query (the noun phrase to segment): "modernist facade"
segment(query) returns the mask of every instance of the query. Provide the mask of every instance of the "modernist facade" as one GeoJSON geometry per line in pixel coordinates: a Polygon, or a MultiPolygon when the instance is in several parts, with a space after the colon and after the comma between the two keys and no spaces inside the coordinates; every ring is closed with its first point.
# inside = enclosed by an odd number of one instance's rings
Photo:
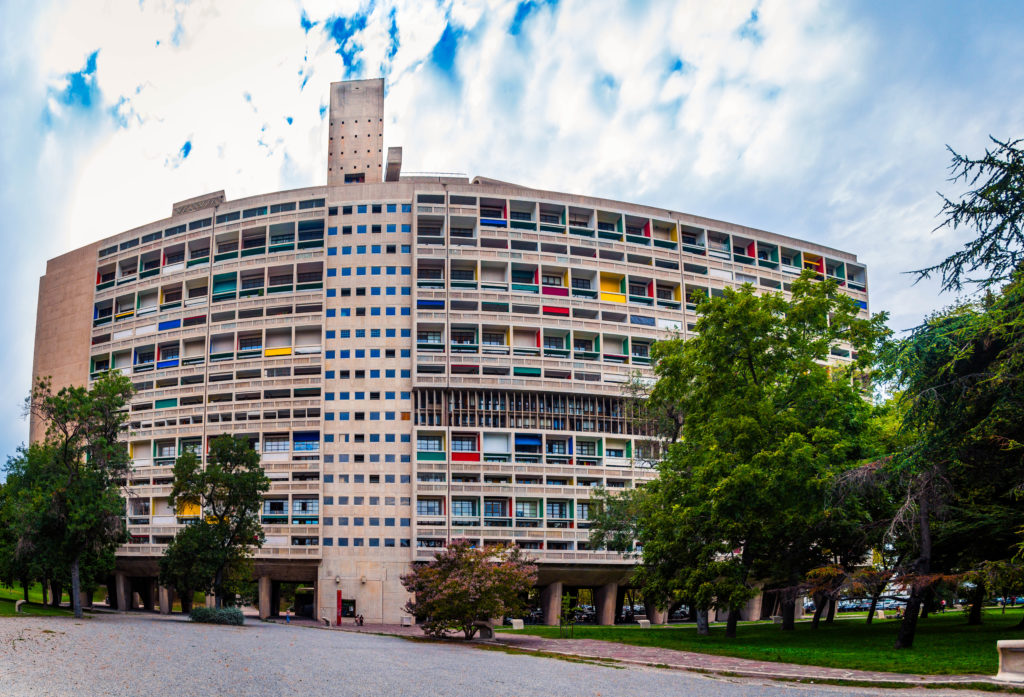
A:
{"type": "MultiPolygon", "coordinates": [[[[246,438],[258,449],[273,484],[262,509],[267,542],[256,558],[265,613],[276,581],[298,581],[315,588],[314,613],[335,621],[338,598],[370,621],[397,622],[406,597],[398,577],[454,538],[520,544],[539,560],[546,618],[553,621],[563,587],[594,587],[599,620],[610,622],[632,562],[587,544],[593,487],[628,489],[651,477],[650,444],[633,431],[623,412],[624,386],[633,374],[649,372],[649,347],[668,332],[692,333],[698,298],[744,282],[766,290],[785,290],[802,268],[836,279],[867,313],[866,269],[854,255],[772,233],[656,208],[475,178],[401,175],[401,149],[383,150],[383,80],[333,83],[331,90],[327,185],[229,201],[221,191],[174,204],[170,216],[52,259],[40,283],[34,375],[52,375],[55,385],[84,384],[110,369],[130,375],[136,387],[126,436],[134,462],[127,521],[132,540],[118,552],[117,596],[130,603],[132,589],[148,594],[162,548],[198,510],[172,510],[167,504],[174,458],[187,449],[204,454],[208,439],[225,432],[246,438]]],[[[838,346],[835,361],[849,356],[838,346]]]]}

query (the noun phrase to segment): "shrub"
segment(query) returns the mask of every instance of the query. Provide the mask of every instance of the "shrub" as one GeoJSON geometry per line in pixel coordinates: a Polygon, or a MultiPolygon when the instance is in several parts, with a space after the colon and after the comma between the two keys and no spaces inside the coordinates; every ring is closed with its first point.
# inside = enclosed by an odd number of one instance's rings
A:
{"type": "Polygon", "coordinates": [[[189,615],[190,621],[204,623],[230,625],[244,625],[244,617],[242,611],[238,608],[233,607],[229,608],[213,608],[199,607],[191,610],[189,615]]]}

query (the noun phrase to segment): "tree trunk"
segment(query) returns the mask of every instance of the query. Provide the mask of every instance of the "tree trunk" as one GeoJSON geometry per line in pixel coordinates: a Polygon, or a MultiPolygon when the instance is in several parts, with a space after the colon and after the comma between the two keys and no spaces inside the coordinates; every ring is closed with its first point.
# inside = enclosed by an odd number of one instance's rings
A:
{"type": "Polygon", "coordinates": [[[81,592],[79,562],[79,556],[76,555],[71,564],[71,603],[73,610],[74,617],[79,619],[83,616],[81,600],[81,592]]]}
{"type": "Polygon", "coordinates": [[[929,586],[922,594],[922,601],[920,617],[922,619],[926,619],[930,613],[932,604],[934,599],[934,590],[929,586]]]}
{"type": "Polygon", "coordinates": [[[783,622],[782,623],[782,630],[786,631],[795,630],[795,611],[796,599],[784,599],[781,604],[783,622]]]}
{"type": "Polygon", "coordinates": [[[812,629],[818,629],[820,619],[825,607],[826,597],[820,593],[815,593],[813,597],[815,608],[812,621],[812,629]]]}
{"type": "Polygon", "coordinates": [[[971,596],[971,603],[967,623],[969,625],[982,625],[982,611],[985,594],[985,587],[983,581],[978,581],[976,584],[971,596]]]}
{"type": "Polygon", "coordinates": [[[215,597],[215,607],[219,609],[222,607],[222,588],[221,588],[223,576],[223,572],[218,569],[215,579],[214,589],[215,597]]]}
{"type": "Polygon", "coordinates": [[[829,604],[828,609],[828,613],[826,619],[826,623],[830,625],[833,624],[835,618],[837,606],[837,598],[829,596],[828,601],[829,604]]]}
{"type": "Polygon", "coordinates": [[[870,605],[866,623],[869,625],[871,624],[876,610],[879,597],[878,594],[872,594],[871,605],[870,605]]]}
{"type": "Polygon", "coordinates": [[[50,602],[51,606],[56,608],[60,606],[63,590],[62,585],[54,579],[51,584],[50,602]]]}
{"type": "MultiPolygon", "coordinates": [[[[908,600],[904,617],[900,627],[894,647],[896,649],[912,649],[916,632],[917,622],[923,594],[916,582],[912,587],[911,595],[908,600]]],[[[917,574],[928,574],[930,570],[931,543],[929,502],[926,494],[921,500],[919,513],[920,521],[920,554],[916,566],[917,574]]]]}
{"type": "Polygon", "coordinates": [[[701,636],[709,636],[708,609],[698,609],[694,612],[697,629],[697,634],[701,636]]]}
{"type": "Polygon", "coordinates": [[[25,602],[28,603],[29,601],[29,587],[30,583],[28,579],[21,579],[21,583],[23,590],[23,597],[25,602]]]}
{"type": "Polygon", "coordinates": [[[727,623],[725,636],[728,638],[735,638],[737,626],[740,616],[740,610],[736,608],[730,608],[727,619],[727,623]]]}
{"type": "Polygon", "coordinates": [[[49,579],[44,577],[41,584],[42,590],[42,601],[43,605],[47,605],[48,601],[49,579]]]}
{"type": "Polygon", "coordinates": [[[186,614],[190,613],[193,603],[193,592],[182,593],[176,590],[179,596],[183,613],[186,614]]]}

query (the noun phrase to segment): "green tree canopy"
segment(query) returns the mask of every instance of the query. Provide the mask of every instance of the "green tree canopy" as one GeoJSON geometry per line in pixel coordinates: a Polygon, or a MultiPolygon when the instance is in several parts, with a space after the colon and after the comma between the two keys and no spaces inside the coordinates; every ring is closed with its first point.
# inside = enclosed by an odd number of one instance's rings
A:
{"type": "Polygon", "coordinates": [[[194,452],[186,451],[177,460],[174,467],[174,481],[168,503],[180,513],[189,506],[198,510],[198,517],[175,535],[160,561],[160,583],[175,587],[181,596],[199,590],[215,594],[218,608],[233,596],[238,582],[242,580],[254,550],[262,546],[265,537],[260,521],[263,494],[269,490],[270,482],[260,464],[259,454],[244,439],[223,435],[210,439],[206,467],[194,452]]]}

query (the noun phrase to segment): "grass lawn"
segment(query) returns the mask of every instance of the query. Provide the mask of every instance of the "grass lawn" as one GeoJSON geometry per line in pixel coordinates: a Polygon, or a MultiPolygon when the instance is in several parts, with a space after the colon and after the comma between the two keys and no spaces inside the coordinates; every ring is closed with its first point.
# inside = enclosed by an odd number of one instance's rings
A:
{"type": "MultiPolygon", "coordinates": [[[[22,613],[26,615],[43,616],[70,616],[73,614],[69,610],[61,608],[55,608],[34,603],[30,603],[22,606],[22,613]]],[[[0,598],[0,617],[15,616],[15,600],[0,598]]]]}
{"type": "MultiPolygon", "coordinates": [[[[17,600],[24,599],[23,591],[20,585],[16,583],[12,587],[0,585],[0,600],[4,599],[17,600]]],[[[43,600],[42,586],[38,582],[29,587],[29,603],[35,603],[42,604],[43,600]]],[[[106,597],[106,587],[100,587],[95,592],[93,596],[95,602],[103,602],[106,597]]],[[[66,589],[62,594],[62,602],[69,603],[70,597],[66,589]]]]}
{"type": "MultiPolygon", "coordinates": [[[[997,639],[1024,638],[1024,631],[1010,631],[1010,627],[1021,621],[1022,609],[1008,609],[1004,616],[997,610],[986,610],[982,627],[966,626],[966,616],[961,612],[934,614],[919,622],[913,649],[897,651],[892,649],[899,623],[895,620],[875,621],[870,626],[862,621],[836,621],[831,627],[823,624],[815,631],[808,623],[797,623],[795,631],[784,632],[774,624],[749,624],[740,626],[735,639],[726,639],[723,625],[712,625],[711,636],[699,637],[692,624],[661,627],[644,630],[634,626],[601,627],[576,625],[574,638],[595,639],[762,660],[842,668],[924,674],[994,674],[998,671],[997,639]]],[[[559,638],[559,627],[530,626],[516,632],[554,638],[559,638]]]]}

